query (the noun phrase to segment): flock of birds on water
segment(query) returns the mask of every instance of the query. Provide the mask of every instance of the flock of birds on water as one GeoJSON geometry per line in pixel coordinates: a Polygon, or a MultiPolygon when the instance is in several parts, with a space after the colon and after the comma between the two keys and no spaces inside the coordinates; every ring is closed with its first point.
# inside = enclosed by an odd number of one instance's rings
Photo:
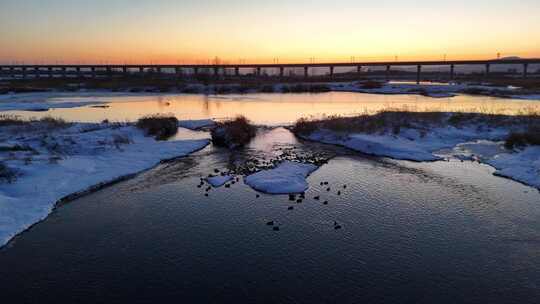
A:
{"type": "MultiPolygon", "coordinates": [[[[207,179],[218,176],[227,176],[232,173],[229,171],[221,171],[218,169],[214,169],[214,174],[209,174],[207,178],[204,178],[200,177],[200,183],[196,186],[200,189],[204,188],[204,196],[208,197],[211,190],[215,188],[208,183],[207,179]]],[[[306,198],[305,192],[297,194],[288,194],[289,201],[294,202],[297,204],[301,204],[306,198]]],[[[233,185],[240,182],[240,176],[235,176],[228,182],[223,185],[225,188],[229,188],[233,185]]],[[[274,231],[279,231],[280,229],[279,225],[277,225],[276,221],[272,220],[266,223],[267,226],[271,226],[274,231]]],[[[333,190],[330,186],[328,181],[320,182],[320,187],[326,187],[326,192],[330,193],[333,190]]],[[[347,190],[347,185],[343,184],[339,191],[338,189],[336,193],[339,197],[346,188],[347,190]]],[[[342,226],[335,220],[332,227],[336,230],[342,229],[342,226]]],[[[313,197],[314,201],[321,201],[321,196],[320,194],[313,197]]],[[[330,201],[325,200],[321,203],[324,205],[328,205],[330,201]]],[[[294,206],[289,206],[286,208],[290,211],[294,210],[294,206]]],[[[260,198],[261,194],[256,193],[255,197],[260,198]]]]}

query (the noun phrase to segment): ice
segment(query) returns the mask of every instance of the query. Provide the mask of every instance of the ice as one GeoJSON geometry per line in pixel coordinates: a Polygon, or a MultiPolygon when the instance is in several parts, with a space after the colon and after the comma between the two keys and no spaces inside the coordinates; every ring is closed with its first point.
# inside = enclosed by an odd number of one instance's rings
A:
{"type": "Polygon", "coordinates": [[[245,183],[254,189],[263,192],[271,194],[279,194],[302,193],[308,189],[308,184],[306,179],[311,173],[315,171],[318,167],[312,164],[306,164],[288,161],[286,161],[281,163],[275,168],[258,172],[248,176],[244,179],[245,183]]]}
{"type": "Polygon", "coordinates": [[[204,119],[200,120],[183,120],[179,121],[178,125],[181,127],[193,130],[196,130],[207,127],[211,127],[215,125],[216,123],[211,119],[204,119]]]}
{"type": "Polygon", "coordinates": [[[210,177],[206,179],[209,184],[216,188],[223,186],[225,184],[233,179],[233,176],[227,175],[223,176],[220,176],[210,177]]]}

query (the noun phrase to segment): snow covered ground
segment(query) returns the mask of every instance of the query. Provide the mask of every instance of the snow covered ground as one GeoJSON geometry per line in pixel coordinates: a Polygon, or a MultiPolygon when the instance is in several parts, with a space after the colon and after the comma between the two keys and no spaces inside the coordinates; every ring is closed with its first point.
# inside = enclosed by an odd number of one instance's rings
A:
{"type": "Polygon", "coordinates": [[[398,135],[389,132],[366,134],[352,134],[338,133],[327,130],[318,130],[305,137],[310,140],[331,144],[340,145],[367,154],[402,160],[423,161],[434,161],[452,158],[463,160],[475,160],[492,166],[497,170],[495,174],[507,177],[534,187],[540,188],[540,147],[535,146],[511,150],[504,148],[504,140],[510,131],[505,128],[492,128],[475,125],[469,125],[465,127],[456,128],[452,126],[433,128],[426,132],[414,128],[402,129],[398,135]]]}
{"type": "Polygon", "coordinates": [[[226,175],[222,176],[216,176],[207,178],[206,180],[212,187],[217,188],[222,186],[233,179],[234,177],[230,175],[226,175]]]}
{"type": "Polygon", "coordinates": [[[205,147],[209,143],[208,139],[192,140],[156,141],[152,138],[144,136],[143,132],[131,125],[121,124],[90,124],[76,123],[67,125],[53,126],[40,122],[35,122],[29,125],[3,126],[0,131],[0,161],[16,173],[16,179],[10,182],[0,180],[0,246],[5,245],[11,238],[47,216],[53,209],[57,201],[71,194],[85,191],[99,185],[132,175],[155,166],[162,160],[184,156],[205,147]]]}
{"type": "Polygon", "coordinates": [[[216,125],[215,121],[211,119],[204,119],[200,120],[183,120],[178,122],[179,126],[185,128],[193,130],[198,130],[203,128],[212,127],[216,125]]]}
{"type": "Polygon", "coordinates": [[[450,83],[422,83],[418,84],[409,82],[380,82],[381,88],[364,88],[362,82],[348,82],[350,83],[329,84],[333,91],[338,91],[357,92],[375,94],[419,94],[430,97],[437,98],[446,98],[455,96],[458,94],[470,92],[477,92],[477,94],[492,94],[496,96],[510,96],[514,98],[534,100],[540,100],[540,94],[529,94],[521,95],[518,87],[498,87],[487,84],[450,83]]]}
{"type": "Polygon", "coordinates": [[[263,192],[271,194],[281,194],[302,193],[308,189],[308,184],[306,179],[311,173],[315,171],[318,167],[312,164],[306,164],[288,161],[280,163],[276,168],[260,171],[251,175],[247,176],[244,180],[245,183],[254,189],[263,192]]]}

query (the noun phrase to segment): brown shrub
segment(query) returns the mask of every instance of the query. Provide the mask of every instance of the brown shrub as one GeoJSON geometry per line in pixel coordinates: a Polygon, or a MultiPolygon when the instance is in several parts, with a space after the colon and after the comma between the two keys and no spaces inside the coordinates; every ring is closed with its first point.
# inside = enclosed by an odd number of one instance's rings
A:
{"type": "Polygon", "coordinates": [[[144,130],[147,135],[154,136],[158,140],[164,140],[176,134],[178,130],[178,119],[172,115],[155,114],[142,117],[137,121],[136,126],[141,129],[144,130]]]}
{"type": "Polygon", "coordinates": [[[256,128],[252,125],[248,119],[243,116],[239,116],[234,119],[218,123],[216,127],[211,131],[212,140],[215,145],[220,146],[224,146],[232,148],[243,146],[248,143],[256,134],[256,128]]]}
{"type": "Polygon", "coordinates": [[[530,145],[540,145],[540,128],[536,127],[531,127],[530,129],[524,132],[511,132],[508,136],[505,141],[505,147],[508,149],[513,149],[517,147],[522,147],[530,145]]]}
{"type": "Polygon", "coordinates": [[[365,81],[361,83],[360,84],[360,88],[365,89],[377,89],[382,88],[383,84],[379,82],[375,81],[374,81],[368,80],[370,81],[365,81]]]}

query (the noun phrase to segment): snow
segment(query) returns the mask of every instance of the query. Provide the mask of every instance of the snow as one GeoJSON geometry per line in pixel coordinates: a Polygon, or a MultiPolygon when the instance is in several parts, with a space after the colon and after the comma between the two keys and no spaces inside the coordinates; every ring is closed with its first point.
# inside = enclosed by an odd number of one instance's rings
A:
{"type": "Polygon", "coordinates": [[[210,177],[206,179],[207,182],[215,188],[221,187],[222,186],[233,179],[233,176],[227,175],[223,176],[220,176],[210,177]]]}
{"type": "Polygon", "coordinates": [[[217,123],[211,119],[204,119],[200,120],[183,120],[179,121],[178,125],[181,127],[193,130],[196,130],[207,127],[211,127],[215,125],[217,123]]]}
{"type": "Polygon", "coordinates": [[[280,163],[276,168],[260,171],[248,176],[244,179],[245,183],[254,189],[263,192],[271,194],[281,194],[302,193],[308,189],[308,183],[306,179],[311,173],[315,171],[318,167],[312,164],[306,164],[288,161],[280,163]]]}
{"type": "Polygon", "coordinates": [[[515,99],[532,100],[540,100],[540,94],[526,94],[524,95],[512,95],[511,98],[515,99]]]}
{"type": "Polygon", "coordinates": [[[513,87],[503,87],[491,86],[487,84],[453,83],[422,83],[418,84],[410,82],[388,82],[380,81],[381,87],[368,89],[362,88],[362,82],[334,83],[328,84],[333,91],[342,91],[375,94],[418,94],[434,98],[449,98],[461,93],[466,93],[469,89],[479,90],[497,95],[502,95],[517,99],[540,100],[540,94],[530,93],[532,94],[519,94],[519,88],[513,87]]]}
{"type": "Polygon", "coordinates": [[[46,111],[50,109],[69,108],[74,108],[78,107],[96,105],[100,105],[104,103],[100,101],[56,101],[52,100],[42,101],[31,101],[27,100],[23,101],[11,101],[8,99],[4,99],[0,98],[0,111],[10,111],[14,110],[27,111],[46,111]]]}
{"type": "Polygon", "coordinates": [[[424,134],[415,129],[402,129],[398,136],[387,132],[376,134],[341,134],[327,130],[319,130],[306,137],[310,140],[343,146],[367,154],[402,160],[423,161],[436,161],[451,158],[477,161],[490,165],[496,169],[495,174],[516,180],[528,185],[540,188],[540,147],[534,146],[516,150],[509,150],[504,147],[504,139],[509,131],[503,128],[478,128],[478,126],[469,126],[460,128],[450,127],[444,128],[433,128],[424,134]]]}
{"type": "Polygon", "coordinates": [[[31,148],[31,151],[0,152],[0,160],[17,172],[17,179],[11,183],[0,181],[0,246],[4,245],[13,237],[47,216],[54,208],[56,202],[69,195],[85,191],[101,184],[111,182],[151,168],[163,160],[184,156],[206,146],[210,140],[179,140],[159,142],[150,137],[145,137],[143,132],[131,125],[87,124],[77,123],[68,127],[50,130],[40,125],[29,127],[4,127],[0,132],[0,140],[6,145],[25,145],[31,148]]]}
{"type": "Polygon", "coordinates": [[[536,146],[532,146],[512,153],[504,153],[498,154],[485,162],[498,170],[494,173],[497,175],[507,177],[523,183],[540,189],[540,147],[536,146]]]}
{"type": "Polygon", "coordinates": [[[440,150],[451,148],[461,143],[473,141],[479,139],[495,139],[504,137],[507,133],[505,130],[497,129],[488,129],[481,131],[474,127],[458,128],[449,126],[445,128],[431,128],[429,131],[423,132],[417,129],[402,129],[399,135],[395,135],[387,132],[374,134],[340,134],[327,130],[323,130],[317,131],[308,136],[307,139],[320,142],[339,145],[367,154],[405,160],[420,161],[433,161],[443,159],[434,153],[440,150]]]}

